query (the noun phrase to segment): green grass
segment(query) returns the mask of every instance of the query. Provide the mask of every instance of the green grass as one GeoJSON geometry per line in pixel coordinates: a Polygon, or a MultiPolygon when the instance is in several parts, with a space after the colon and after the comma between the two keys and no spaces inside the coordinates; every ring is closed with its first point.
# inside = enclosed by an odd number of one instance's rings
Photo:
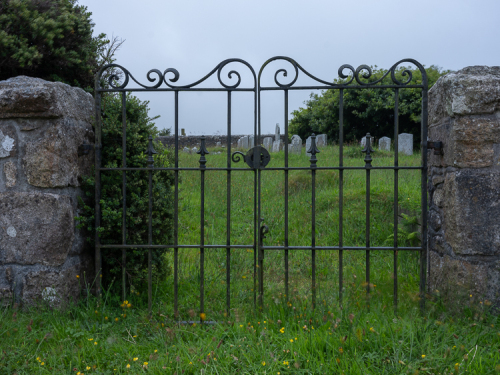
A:
{"type": "MultiPolygon", "coordinates": [[[[290,293],[284,296],[284,251],[266,251],[264,266],[265,290],[263,311],[254,311],[253,249],[231,249],[231,310],[226,312],[226,249],[205,250],[205,319],[216,324],[178,324],[177,321],[199,321],[199,249],[179,250],[179,315],[175,317],[173,309],[173,276],[153,287],[153,316],[148,316],[146,294],[141,290],[130,294],[125,307],[119,296],[106,293],[100,301],[91,295],[64,309],[53,309],[43,303],[33,307],[5,306],[0,315],[0,374],[137,374],[141,373],[192,374],[444,374],[492,374],[500,372],[500,335],[498,318],[488,313],[489,303],[476,296],[456,296],[453,306],[443,304],[437,290],[428,300],[425,315],[419,309],[417,254],[399,252],[398,264],[399,297],[397,313],[393,307],[394,261],[392,252],[371,251],[371,294],[367,298],[365,279],[365,252],[344,251],[344,298],[342,306],[338,298],[338,251],[317,251],[317,307],[311,309],[311,253],[305,250],[290,251],[290,293]]],[[[253,171],[245,170],[232,172],[231,195],[231,244],[253,244],[253,171]]],[[[338,171],[318,171],[316,197],[316,236],[318,245],[338,245],[338,171]]],[[[311,200],[310,171],[297,171],[289,174],[289,245],[309,246],[310,242],[311,200]]],[[[365,171],[346,171],[344,181],[344,245],[365,246],[365,171]]],[[[383,245],[392,232],[394,171],[372,171],[371,190],[372,246],[383,245]]],[[[282,245],[284,240],[284,173],[264,169],[262,173],[262,215],[270,229],[264,245],[282,245]]],[[[226,244],[226,172],[206,171],[205,244],[226,244]]],[[[179,205],[179,244],[198,244],[200,240],[200,213],[199,172],[182,172],[179,205]]],[[[398,205],[417,213],[420,206],[419,171],[400,171],[398,205]]],[[[330,146],[318,155],[319,165],[336,165],[338,149],[330,146]]],[[[345,165],[364,165],[359,149],[346,149],[345,165]]],[[[373,165],[392,165],[391,153],[375,153],[373,165]]],[[[208,155],[208,167],[226,165],[226,154],[208,155]]],[[[197,166],[198,155],[181,154],[181,166],[197,166]]],[[[290,166],[308,166],[307,157],[290,155],[290,166]]],[[[411,157],[400,156],[400,165],[418,166],[419,154],[411,157]]],[[[284,165],[283,155],[274,155],[269,167],[284,165]]],[[[166,254],[173,265],[173,251],[166,254]]]]}

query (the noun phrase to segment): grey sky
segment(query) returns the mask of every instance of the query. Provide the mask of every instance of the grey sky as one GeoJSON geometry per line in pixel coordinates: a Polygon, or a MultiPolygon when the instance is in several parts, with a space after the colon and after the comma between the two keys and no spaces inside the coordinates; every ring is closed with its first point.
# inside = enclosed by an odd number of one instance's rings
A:
{"type": "MultiPolygon", "coordinates": [[[[359,0],[355,2],[316,0],[307,1],[289,0],[216,0],[204,1],[184,0],[180,1],[80,0],[80,4],[87,6],[96,25],[95,32],[118,36],[126,41],[117,55],[117,62],[125,67],[141,82],[147,83],[146,74],[153,67],[162,71],[168,68],[176,68],[180,74],[179,84],[188,84],[201,78],[226,58],[240,58],[250,63],[257,72],[268,58],[279,55],[292,57],[307,70],[318,77],[327,80],[337,79],[337,70],[343,64],[350,64],[356,67],[364,63],[387,69],[402,58],[413,58],[428,66],[434,64],[446,69],[457,70],[470,65],[500,65],[500,0],[453,1],[445,0],[398,1],[394,0],[359,0]]],[[[226,133],[226,93],[180,93],[180,127],[185,127],[188,134],[203,134],[226,133]]],[[[253,133],[252,95],[243,93],[233,95],[233,134],[253,133]]],[[[173,127],[173,93],[148,93],[137,96],[151,101],[151,116],[160,115],[157,124],[159,128],[173,127]]],[[[273,132],[276,123],[283,124],[283,93],[266,93],[262,110],[262,133],[273,132]]],[[[290,93],[289,112],[300,107],[309,95],[309,91],[290,93]]],[[[267,71],[270,79],[278,67],[291,68],[285,62],[267,71]]],[[[244,85],[246,68],[241,65],[233,65],[242,75],[244,85]]],[[[211,81],[213,87],[220,87],[215,79],[211,81]]],[[[232,83],[226,76],[225,83],[232,83]]]]}

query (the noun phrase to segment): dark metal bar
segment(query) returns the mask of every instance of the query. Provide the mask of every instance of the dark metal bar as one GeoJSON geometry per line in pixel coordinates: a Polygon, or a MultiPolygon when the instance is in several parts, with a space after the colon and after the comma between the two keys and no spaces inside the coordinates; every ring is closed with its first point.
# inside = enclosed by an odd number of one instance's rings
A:
{"type": "Polygon", "coordinates": [[[228,247],[226,250],[226,311],[229,316],[230,310],[230,268],[231,262],[230,253],[231,249],[229,247],[231,243],[231,91],[228,91],[227,96],[227,165],[227,207],[226,234],[226,243],[228,247]]]}
{"type": "MultiPolygon", "coordinates": [[[[371,170],[392,170],[396,169],[401,170],[422,170],[422,167],[400,166],[396,168],[394,167],[372,167],[371,170]]],[[[350,167],[346,166],[340,167],[335,167],[317,167],[316,170],[364,170],[366,167],[350,167]]],[[[153,171],[199,171],[199,168],[152,168],[153,171]]],[[[282,167],[266,167],[265,170],[309,170],[309,167],[290,167],[286,168],[282,167]]],[[[144,168],[100,168],[99,171],[122,171],[120,170],[133,171],[144,170],[144,168]]],[[[226,171],[230,169],[226,168],[211,168],[209,167],[204,170],[207,171],[226,171]]],[[[251,172],[253,169],[245,168],[236,168],[232,167],[230,170],[234,170],[251,172]]]]}
{"type": "Polygon", "coordinates": [[[205,169],[206,160],[205,155],[209,153],[206,148],[205,143],[205,137],[202,135],[201,140],[200,150],[196,153],[201,154],[199,162],[200,166],[201,180],[200,196],[201,194],[200,217],[200,314],[204,314],[204,293],[205,287],[204,283],[205,279],[204,269],[205,253],[205,243],[204,236],[205,232],[204,228],[205,224],[205,169]]]}
{"type": "MultiPolygon", "coordinates": [[[[264,280],[263,265],[264,261],[263,238],[263,232],[261,229],[259,223],[259,235],[258,258],[258,262],[257,266],[258,270],[258,275],[259,291],[258,295],[259,303],[259,308],[261,312],[263,309],[263,302],[264,286],[263,284],[264,280]]],[[[258,169],[258,200],[259,214],[261,213],[261,171],[262,170],[258,169]]],[[[264,221],[259,216],[259,221],[264,221]]]]}
{"type": "MultiPolygon", "coordinates": [[[[116,88],[110,89],[99,89],[98,92],[179,92],[183,91],[200,92],[222,92],[226,91],[241,92],[251,92],[256,90],[253,88],[233,88],[229,89],[223,88],[196,88],[193,87],[189,88],[183,88],[169,89],[161,88],[153,89],[131,88],[120,89],[116,88]]],[[[341,86],[319,85],[309,85],[305,86],[287,87],[287,90],[325,90],[329,89],[338,90],[342,89],[347,90],[378,89],[394,89],[399,88],[408,89],[412,89],[416,88],[423,89],[423,85],[407,85],[403,86],[399,85],[369,85],[341,86]]],[[[259,91],[272,91],[283,90],[283,87],[259,87],[259,91]]]]}
{"type": "Polygon", "coordinates": [[[427,246],[427,234],[428,230],[427,225],[427,178],[428,162],[427,158],[428,114],[428,84],[426,75],[422,74],[424,88],[422,91],[422,105],[421,128],[421,150],[422,166],[423,168],[421,174],[421,201],[422,223],[421,251],[420,258],[420,306],[423,313],[425,310],[425,306],[426,298],[425,294],[427,273],[430,274],[430,270],[429,252],[427,246]]]}
{"type": "Polygon", "coordinates": [[[310,160],[310,165],[312,181],[312,185],[311,208],[312,212],[311,231],[311,254],[312,276],[312,306],[314,310],[316,306],[316,243],[315,228],[316,224],[315,217],[315,181],[316,175],[317,161],[316,154],[320,152],[316,145],[316,137],[314,133],[311,136],[311,145],[307,153],[311,154],[310,160]]]}
{"type": "MultiPolygon", "coordinates": [[[[285,206],[284,219],[285,231],[284,246],[288,247],[289,243],[288,224],[289,226],[288,219],[289,221],[288,212],[289,209],[288,204],[289,204],[288,199],[288,185],[289,173],[288,169],[285,169],[285,188],[284,192],[285,206]]],[[[288,90],[284,90],[284,115],[285,137],[285,168],[288,168],[288,156],[289,158],[288,148],[288,90]]],[[[288,249],[286,248],[284,254],[285,278],[285,293],[286,301],[290,300],[289,299],[289,256],[288,249]]]]}
{"type": "MultiPolygon", "coordinates": [[[[153,197],[152,188],[152,175],[153,171],[150,169],[148,172],[148,212],[148,245],[152,246],[152,201],[153,197]]],[[[152,310],[152,248],[148,248],[148,308],[149,316],[151,316],[152,310]]],[[[153,147],[152,141],[152,137],[150,134],[149,138],[148,153],[148,167],[151,168],[154,166],[154,161],[153,154],[157,154],[153,147]]]]}
{"type": "MultiPolygon", "coordinates": [[[[343,292],[343,187],[344,169],[340,169],[339,172],[339,303],[342,308],[343,292]]],[[[343,128],[343,107],[344,93],[342,88],[339,92],[339,167],[343,167],[343,143],[344,139],[343,128]]]]}
{"type": "Polygon", "coordinates": [[[178,246],[178,209],[179,191],[178,187],[179,179],[179,172],[178,168],[179,162],[179,147],[178,136],[179,138],[178,125],[178,93],[176,90],[175,95],[175,101],[174,105],[175,117],[174,124],[175,146],[175,176],[174,199],[174,267],[174,315],[178,317],[178,246]]]}
{"type": "MultiPolygon", "coordinates": [[[[119,249],[124,248],[128,249],[132,248],[137,249],[156,249],[167,248],[190,249],[195,249],[199,248],[199,245],[150,245],[134,244],[122,245],[119,244],[115,245],[99,245],[100,248],[114,248],[119,249]]],[[[290,250],[311,250],[312,246],[261,246],[265,250],[285,250],[286,248],[290,250]]],[[[253,247],[253,244],[243,245],[232,245],[228,246],[223,244],[217,245],[204,245],[205,249],[218,249],[222,248],[224,249],[228,248],[235,249],[248,249],[253,247]]],[[[315,246],[314,250],[340,250],[339,246],[315,246]]],[[[421,251],[421,246],[418,247],[398,247],[397,250],[404,251],[421,251]]],[[[363,246],[358,247],[352,246],[342,246],[343,250],[365,250],[368,248],[363,246]]],[[[393,247],[378,247],[370,246],[369,250],[382,250],[393,251],[397,249],[393,247]]]]}
{"type": "MultiPolygon", "coordinates": [[[[126,169],[126,101],[126,93],[122,93],[122,167],[126,169]]],[[[126,171],[122,171],[122,244],[125,245],[126,243],[126,171]]],[[[122,248],[122,301],[126,301],[126,250],[122,248]]]]}
{"type": "Polygon", "coordinates": [[[368,132],[365,138],[366,145],[362,152],[367,154],[364,159],[365,163],[366,175],[366,227],[365,231],[366,251],[366,290],[368,297],[370,292],[370,172],[372,168],[372,160],[371,153],[374,151],[371,146],[371,136],[368,132]]]}
{"type": "Polygon", "coordinates": [[[95,261],[96,283],[96,294],[99,299],[101,298],[101,284],[102,270],[101,247],[98,228],[100,228],[101,218],[101,208],[100,204],[101,194],[101,170],[100,172],[102,154],[101,111],[101,95],[98,91],[99,87],[99,80],[96,76],[95,83],[95,88],[96,92],[95,97],[96,123],[95,121],[95,192],[95,198],[94,202],[95,210],[95,261]]]}
{"type": "MultiPolygon", "coordinates": [[[[399,164],[398,157],[399,147],[398,143],[399,127],[399,89],[395,89],[394,125],[394,165],[396,168],[399,164]]],[[[394,225],[393,238],[394,236],[393,246],[397,249],[398,245],[398,170],[394,168],[394,204],[393,208],[394,212],[394,225]]],[[[394,270],[394,281],[393,300],[395,313],[397,313],[398,299],[398,250],[394,250],[394,255],[393,264],[394,270]]]]}

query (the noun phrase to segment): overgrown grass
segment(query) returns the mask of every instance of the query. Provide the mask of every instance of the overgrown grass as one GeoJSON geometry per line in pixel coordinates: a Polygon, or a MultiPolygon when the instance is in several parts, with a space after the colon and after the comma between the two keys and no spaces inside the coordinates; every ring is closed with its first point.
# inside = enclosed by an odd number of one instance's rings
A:
{"type": "MultiPolygon", "coordinates": [[[[500,372],[500,334],[498,318],[488,313],[489,303],[475,296],[457,297],[460,314],[450,313],[440,300],[438,291],[428,300],[425,315],[419,309],[417,254],[400,252],[397,266],[399,286],[398,311],[393,309],[394,256],[392,252],[371,251],[371,294],[366,296],[365,252],[345,251],[343,303],[338,300],[338,251],[317,251],[317,309],[311,309],[311,252],[306,250],[290,251],[290,293],[284,296],[284,251],[266,251],[264,264],[265,290],[263,311],[254,311],[253,248],[253,171],[232,171],[231,186],[231,244],[250,245],[241,249],[230,249],[231,309],[226,312],[226,249],[205,250],[205,315],[199,316],[199,249],[179,249],[179,316],[173,316],[173,276],[153,287],[153,315],[148,317],[146,296],[143,291],[132,291],[125,302],[106,292],[100,301],[92,296],[82,298],[79,303],[63,309],[53,309],[47,305],[19,308],[10,304],[2,310],[0,324],[0,374],[121,374],[156,373],[179,374],[461,374],[491,374],[500,372]],[[200,317],[216,324],[199,324],[200,317]],[[179,321],[198,321],[194,324],[178,324],[179,321]]],[[[311,226],[311,188],[309,171],[294,171],[289,173],[289,245],[310,246],[311,226]]],[[[318,245],[338,245],[338,195],[339,177],[337,171],[317,171],[316,236],[318,245]]],[[[371,198],[371,237],[373,246],[383,245],[392,233],[394,171],[372,171],[371,198]]],[[[365,171],[346,171],[344,181],[344,245],[365,245],[365,171]]],[[[226,244],[226,172],[207,171],[205,191],[205,244],[226,244]]],[[[284,173],[267,169],[262,172],[262,215],[270,229],[264,245],[284,244],[284,173]]],[[[183,172],[180,188],[179,239],[180,244],[198,244],[200,240],[200,207],[199,172],[183,172]]],[[[399,171],[399,206],[418,213],[420,205],[419,171],[399,171]]],[[[320,166],[338,164],[337,148],[326,148],[318,156],[320,166]]],[[[347,149],[345,165],[365,165],[356,150],[347,149]]],[[[207,166],[226,166],[226,155],[211,152],[207,166]]],[[[392,165],[391,153],[375,153],[373,165],[392,165]]],[[[181,154],[181,166],[197,166],[198,155],[181,154]]],[[[291,155],[290,166],[308,166],[307,157],[291,155]]],[[[411,157],[400,156],[400,165],[419,165],[419,154],[411,157]]],[[[283,155],[274,155],[269,167],[284,165],[283,155]]],[[[167,255],[173,263],[173,251],[167,255]]]]}

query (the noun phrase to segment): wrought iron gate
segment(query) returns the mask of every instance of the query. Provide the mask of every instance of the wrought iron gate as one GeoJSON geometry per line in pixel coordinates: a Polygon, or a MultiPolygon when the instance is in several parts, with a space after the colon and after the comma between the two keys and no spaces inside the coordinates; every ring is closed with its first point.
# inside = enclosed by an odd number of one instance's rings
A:
{"type": "MultiPolygon", "coordinates": [[[[95,234],[95,248],[96,270],[101,270],[101,255],[108,248],[122,249],[123,261],[123,284],[125,284],[126,250],[134,248],[147,250],[149,259],[148,301],[150,311],[152,306],[151,250],[161,248],[174,249],[174,311],[178,311],[178,267],[179,251],[191,248],[200,248],[200,313],[205,311],[204,267],[206,250],[213,248],[226,249],[226,311],[231,311],[231,249],[253,248],[254,263],[254,305],[262,307],[264,295],[264,254],[268,251],[284,251],[284,281],[285,295],[289,295],[289,252],[296,250],[309,250],[312,269],[311,287],[313,308],[316,300],[316,252],[325,250],[338,251],[339,289],[338,299],[342,302],[344,281],[343,272],[344,266],[343,259],[346,251],[364,251],[366,255],[366,292],[370,294],[370,251],[389,251],[394,253],[394,306],[398,304],[398,251],[415,251],[420,253],[420,283],[421,307],[425,307],[425,292],[428,260],[427,256],[427,117],[428,87],[426,71],[420,63],[412,59],[404,59],[393,65],[382,78],[370,81],[372,70],[366,64],[356,68],[343,64],[338,71],[341,82],[322,80],[309,73],[293,59],[277,55],[264,63],[257,75],[251,65],[240,59],[229,59],[222,62],[203,78],[191,84],[178,86],[179,72],[171,68],[161,72],[155,68],[147,73],[147,79],[154,84],[148,86],[137,81],[128,70],[121,66],[113,64],[103,67],[96,77],[95,176],[96,191],[95,198],[95,228],[101,227],[101,174],[121,170],[123,177],[123,197],[127,188],[126,172],[133,170],[146,170],[149,176],[149,228],[148,243],[127,244],[125,234],[126,203],[123,199],[122,243],[111,245],[101,243],[98,230],[95,234]],[[288,140],[288,92],[295,90],[321,90],[330,89],[339,91],[339,166],[323,166],[324,162],[316,157],[319,152],[313,135],[310,148],[306,151],[311,154],[308,167],[288,167],[288,148],[284,147],[285,163],[283,167],[266,168],[271,156],[262,145],[261,122],[261,96],[262,92],[278,90],[283,93],[284,107],[285,140],[288,140]],[[174,131],[175,141],[175,165],[170,168],[155,168],[151,136],[148,151],[148,168],[129,168],[126,164],[126,117],[123,109],[123,133],[122,138],[123,154],[122,167],[104,168],[101,164],[102,138],[101,133],[101,97],[103,93],[112,92],[121,94],[123,108],[126,103],[126,92],[172,92],[175,115],[174,131]],[[343,129],[344,93],[348,90],[394,89],[394,166],[372,166],[370,135],[366,136],[364,167],[345,166],[343,157],[344,137],[343,129]],[[227,93],[227,167],[215,168],[206,165],[208,152],[201,136],[199,168],[179,168],[179,96],[188,91],[218,91],[227,93]],[[372,246],[370,234],[370,178],[371,170],[392,169],[394,173],[394,243],[391,247],[372,246]],[[398,247],[398,171],[409,169],[421,170],[421,212],[422,218],[421,245],[413,247],[398,247]],[[421,164],[418,168],[398,165],[399,103],[399,92],[406,89],[420,89],[422,94],[421,121],[421,164]],[[317,246],[315,233],[316,219],[316,172],[323,170],[336,170],[339,174],[339,241],[328,246],[317,246]],[[366,225],[365,246],[345,246],[343,239],[344,191],[344,174],[345,170],[364,170],[366,177],[366,225]],[[151,220],[152,206],[152,173],[158,170],[171,170],[175,173],[174,244],[153,245],[151,220]],[[290,246],[289,241],[289,171],[308,170],[311,174],[311,223],[304,223],[310,226],[310,246],[290,246]],[[253,172],[253,243],[237,245],[231,242],[231,174],[235,170],[253,172]],[[220,244],[205,244],[204,238],[205,192],[205,175],[214,171],[225,171],[227,176],[226,241],[220,244]],[[184,170],[199,171],[201,184],[200,230],[201,234],[199,243],[183,244],[178,242],[179,234],[179,172],[184,170]],[[266,246],[265,240],[269,227],[264,223],[265,211],[262,205],[262,176],[269,170],[284,171],[284,243],[280,246],[266,246]],[[255,146],[245,153],[231,150],[232,114],[232,96],[239,92],[253,92],[253,102],[255,146]],[[294,76],[288,84],[280,82],[280,74],[285,77],[289,74],[283,67],[274,73],[275,86],[263,86],[261,79],[266,68],[272,61],[280,61],[291,65],[294,76]],[[243,64],[253,77],[253,86],[240,88],[241,78],[239,71],[231,70],[228,74],[229,79],[238,79],[233,85],[224,83],[221,77],[223,68],[230,63],[243,64]],[[399,66],[406,63],[412,64],[420,70],[422,77],[421,82],[413,83],[411,70],[404,70],[403,76],[407,76],[407,81],[399,81],[394,74],[399,66]],[[221,87],[203,88],[198,86],[215,74],[221,87]],[[296,85],[300,72],[315,82],[311,85],[296,85]],[[122,84],[117,83],[117,75],[105,73],[111,71],[122,71],[122,84]],[[389,75],[393,83],[387,84],[382,81],[389,75]],[[134,88],[128,87],[131,80],[138,85],[134,88]],[[109,82],[101,88],[103,77],[109,82]]],[[[101,290],[100,280],[97,276],[97,291],[101,290]]],[[[123,287],[123,300],[127,296],[123,287]]]]}

